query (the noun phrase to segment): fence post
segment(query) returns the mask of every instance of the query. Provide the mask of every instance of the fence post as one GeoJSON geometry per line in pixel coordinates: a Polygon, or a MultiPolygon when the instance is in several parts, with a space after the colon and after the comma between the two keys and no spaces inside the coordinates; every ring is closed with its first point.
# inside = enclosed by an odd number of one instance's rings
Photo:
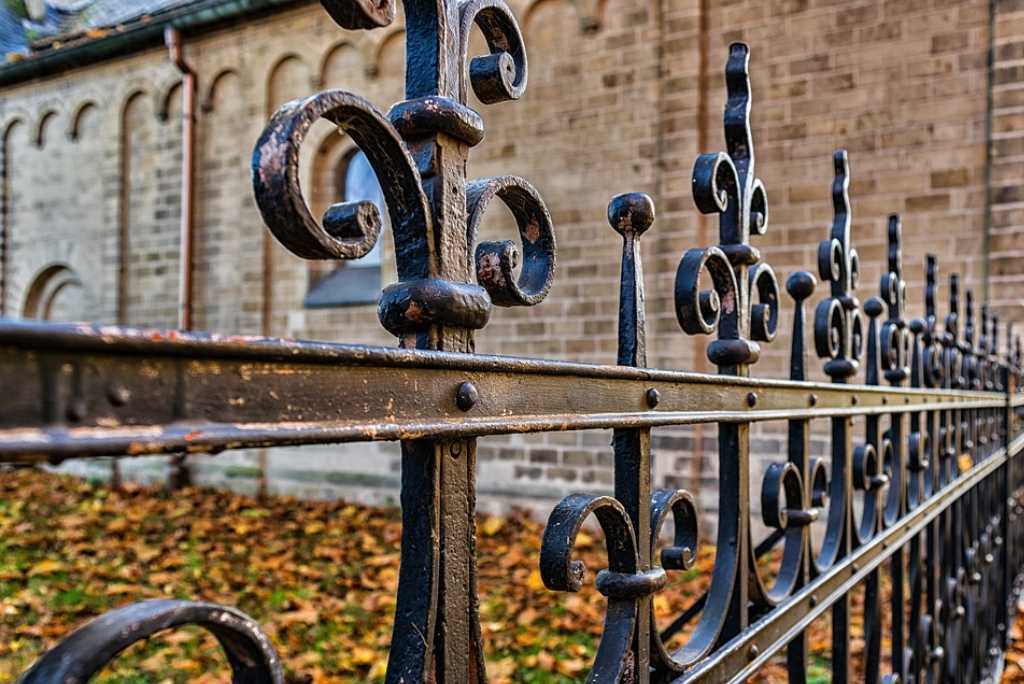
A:
{"type": "Polygon", "coordinates": [[[1000,643],[1005,647],[1009,645],[1010,625],[1015,613],[1013,609],[1013,590],[1014,578],[1012,534],[1010,528],[1011,512],[1014,508],[1013,495],[1014,480],[1013,476],[1014,460],[1010,453],[1010,446],[1014,437],[1012,430],[1013,422],[1013,396],[1016,391],[1016,379],[1013,366],[1015,361],[1013,351],[1013,327],[1011,322],[1007,331],[1007,351],[1005,363],[998,365],[1006,398],[1006,404],[1001,418],[1003,439],[1003,446],[1006,450],[1007,458],[1001,469],[1000,476],[1002,507],[1000,522],[1002,578],[1002,594],[1005,598],[1001,609],[999,624],[1000,643]]]}

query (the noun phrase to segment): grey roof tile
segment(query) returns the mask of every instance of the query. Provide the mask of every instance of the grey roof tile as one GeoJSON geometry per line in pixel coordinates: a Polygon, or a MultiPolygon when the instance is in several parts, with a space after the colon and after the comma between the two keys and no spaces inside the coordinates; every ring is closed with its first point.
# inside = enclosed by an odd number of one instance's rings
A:
{"type": "Polygon", "coordinates": [[[147,15],[154,15],[200,1],[196,0],[46,0],[47,15],[40,21],[29,20],[23,0],[0,0],[0,63],[4,56],[13,53],[30,53],[34,42],[59,40],[63,36],[73,36],[91,29],[99,29],[129,22],[147,15]]]}

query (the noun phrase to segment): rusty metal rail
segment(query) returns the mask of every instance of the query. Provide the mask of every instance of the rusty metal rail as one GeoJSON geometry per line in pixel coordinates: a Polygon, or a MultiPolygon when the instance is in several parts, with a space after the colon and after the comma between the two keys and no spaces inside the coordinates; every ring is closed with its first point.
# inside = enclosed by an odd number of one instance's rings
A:
{"type": "MultiPolygon", "coordinates": [[[[983,682],[998,677],[1019,591],[1024,587],[1024,403],[1021,343],[1010,334],[1001,354],[998,322],[983,306],[977,321],[972,294],[950,276],[948,314],[938,321],[938,262],[928,257],[923,319],[908,320],[898,216],[889,221],[888,272],[863,306],[856,296],[859,262],[851,237],[850,164],[842,149],[834,154],[833,225],[820,244],[816,273],[830,288],[806,321],[818,279],[806,271],[789,275],[784,287],[794,307],[788,380],[750,378],[763,345],[775,339],[783,296],[777,278],[750,240],[768,230],[767,193],[755,172],[747,46],[731,45],[726,67],[725,152],[700,155],[692,179],[697,210],[719,215],[719,244],[684,252],[675,279],[675,314],[684,333],[717,336],[706,347],[717,376],[646,368],[644,292],[639,240],[655,221],[653,201],[634,192],[613,198],[607,219],[623,241],[616,365],[599,365],[474,355],[473,331],[486,326],[493,306],[533,306],[544,300],[555,271],[555,231],[539,192],[518,176],[466,179],[467,152],[483,140],[483,118],[467,105],[470,86],[483,104],[518,99],[526,87],[527,65],[522,36],[505,0],[406,0],[407,98],[385,115],[357,95],[331,90],[283,105],[255,146],[252,181],[264,220],[283,245],[304,258],[353,259],[372,250],[383,225],[378,207],[368,202],[333,204],[319,223],[311,216],[299,183],[299,154],[305,133],[319,117],[335,123],[365,152],[382,184],[396,246],[398,281],[381,293],[379,321],[399,339],[399,349],[139,330],[0,321],[0,384],[10,388],[0,415],[0,463],[58,462],[69,457],[215,452],[234,448],[382,440],[401,441],[403,531],[400,576],[388,682],[473,682],[486,680],[476,589],[475,440],[484,435],[612,428],[615,484],[609,495],[573,494],[556,505],[548,521],[539,558],[542,579],[551,590],[576,591],[587,578],[572,550],[578,530],[593,515],[604,531],[608,565],[593,578],[608,604],[604,630],[589,682],[742,681],[778,654],[785,654],[791,683],[808,681],[807,626],[830,612],[832,680],[846,683],[859,671],[868,682],[983,682]],[[699,423],[717,424],[719,473],[715,556],[709,590],[664,631],[655,624],[652,599],[676,571],[693,567],[701,526],[694,498],[684,490],[654,490],[651,479],[651,429],[699,423]],[[758,507],[752,506],[751,424],[786,420],[786,450],[765,470],[758,507]],[[484,211],[497,197],[516,217],[521,242],[476,242],[484,211]],[[851,658],[852,591],[864,588],[862,661],[851,658]],[[805,328],[831,382],[807,382],[805,328]],[[811,457],[811,422],[830,426],[830,458],[811,457]],[[469,32],[474,25],[483,33],[490,54],[468,58],[469,32]],[[756,560],[774,548],[781,552],[775,578],[763,577],[756,560]],[[756,544],[751,519],[756,507],[770,533],[756,544]],[[695,629],[678,649],[666,644],[691,621],[695,629]],[[671,539],[661,539],[669,517],[674,523],[671,539]]],[[[120,650],[158,630],[192,622],[210,628],[228,652],[236,682],[282,682],[281,667],[267,638],[243,614],[208,604],[149,602],[112,612],[83,627],[34,665],[23,682],[83,681],[120,650]]],[[[321,0],[336,23],[351,30],[386,25],[396,13],[391,0],[321,0]]]]}
{"type": "Polygon", "coordinates": [[[0,455],[15,461],[51,461],[69,457],[214,452],[229,448],[465,436],[605,428],[650,427],[716,422],[743,422],[883,414],[896,410],[991,409],[1005,406],[1005,394],[966,390],[935,393],[925,389],[868,387],[850,388],[821,383],[762,380],[636,368],[249,338],[221,338],[181,333],[165,338],[166,333],[10,322],[0,324],[0,383],[24,387],[0,416],[0,455]]]}

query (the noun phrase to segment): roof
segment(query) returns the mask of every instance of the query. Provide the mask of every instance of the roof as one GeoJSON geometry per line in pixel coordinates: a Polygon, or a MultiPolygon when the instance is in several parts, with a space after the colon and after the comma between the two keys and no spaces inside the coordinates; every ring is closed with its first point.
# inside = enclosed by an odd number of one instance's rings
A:
{"type": "Polygon", "coordinates": [[[61,73],[164,44],[166,28],[174,28],[189,36],[255,19],[304,4],[311,4],[316,0],[0,0],[0,46],[11,46],[6,55],[0,49],[0,89],[6,86],[61,73]],[[39,20],[29,19],[27,7],[35,7],[39,13],[39,20]]]}
{"type": "Polygon", "coordinates": [[[84,37],[98,38],[103,36],[105,30],[122,24],[136,21],[195,3],[201,0],[33,0],[0,0],[0,55],[5,55],[8,61],[19,59],[19,55],[29,56],[33,51],[51,48],[65,40],[84,37]],[[28,6],[39,2],[45,9],[39,20],[31,18],[28,6]]]}

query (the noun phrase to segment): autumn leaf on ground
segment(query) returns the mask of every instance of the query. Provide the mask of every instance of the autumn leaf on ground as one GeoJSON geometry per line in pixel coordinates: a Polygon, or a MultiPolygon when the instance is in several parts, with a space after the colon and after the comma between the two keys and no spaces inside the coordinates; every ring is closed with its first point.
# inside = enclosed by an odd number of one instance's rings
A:
{"type": "MultiPolygon", "coordinates": [[[[42,652],[79,625],[112,608],[159,595],[231,604],[253,617],[272,640],[284,663],[289,684],[384,681],[395,606],[401,536],[400,511],[341,502],[309,502],[287,497],[258,500],[221,491],[188,489],[173,493],[132,485],[120,491],[35,469],[0,470],[0,684],[14,681],[42,652]]],[[[551,592],[544,587],[537,565],[543,524],[518,511],[506,517],[481,517],[478,523],[478,591],[488,679],[496,683],[566,684],[583,680],[594,659],[602,631],[606,602],[593,586],[594,575],[608,564],[598,531],[582,529],[576,543],[577,558],[588,568],[584,588],[576,593],[551,592]]],[[[143,681],[174,684],[228,684],[227,663],[214,637],[197,627],[167,632],[127,650],[93,681],[103,684],[143,681]]],[[[704,545],[693,569],[669,573],[669,583],[653,600],[659,628],[664,629],[707,590],[714,561],[714,550],[704,545]]],[[[828,681],[831,626],[827,612],[808,628],[812,681],[828,681]]],[[[1004,682],[1024,680],[1024,630],[1015,624],[1004,682]]],[[[851,644],[857,669],[863,659],[863,591],[853,595],[851,644]]],[[[784,654],[765,665],[753,681],[786,681],[784,654]]],[[[683,645],[697,622],[693,620],[669,640],[673,648],[683,645]]],[[[760,570],[770,581],[772,558],[760,570]]],[[[883,639],[883,661],[892,645],[883,639]]],[[[883,605],[888,605],[887,587],[883,584],[883,605]]]]}

